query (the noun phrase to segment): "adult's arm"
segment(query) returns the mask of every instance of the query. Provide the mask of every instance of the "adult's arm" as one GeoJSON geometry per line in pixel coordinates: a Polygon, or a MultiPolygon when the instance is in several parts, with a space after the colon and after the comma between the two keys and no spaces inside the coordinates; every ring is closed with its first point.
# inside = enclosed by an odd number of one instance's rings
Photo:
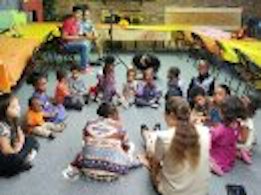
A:
{"type": "Polygon", "coordinates": [[[75,35],[68,35],[68,33],[67,33],[63,30],[62,34],[62,38],[67,41],[82,41],[87,39],[83,36],[75,35]]]}
{"type": "Polygon", "coordinates": [[[3,154],[8,155],[15,154],[21,151],[21,150],[23,146],[21,143],[17,142],[14,146],[14,147],[11,146],[10,139],[6,137],[2,136],[0,138],[0,149],[3,154]]]}

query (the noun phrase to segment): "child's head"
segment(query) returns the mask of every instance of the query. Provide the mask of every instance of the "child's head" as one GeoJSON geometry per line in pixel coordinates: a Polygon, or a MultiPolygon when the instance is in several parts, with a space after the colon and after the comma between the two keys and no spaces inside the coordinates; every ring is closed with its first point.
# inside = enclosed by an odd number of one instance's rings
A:
{"type": "Polygon", "coordinates": [[[78,67],[76,66],[72,66],[70,70],[71,70],[71,77],[75,80],[77,80],[78,79],[80,75],[80,71],[78,67]]]}
{"type": "Polygon", "coordinates": [[[107,56],[105,59],[105,64],[103,70],[103,74],[106,75],[113,73],[114,71],[115,63],[114,65],[115,61],[115,58],[112,56],[107,56]]]}
{"type": "Polygon", "coordinates": [[[60,70],[56,72],[56,77],[58,82],[65,82],[67,78],[67,75],[65,71],[60,70]]]}
{"type": "Polygon", "coordinates": [[[200,60],[199,64],[198,65],[198,69],[199,75],[205,75],[209,73],[209,66],[208,62],[207,62],[204,60],[200,60]]]}
{"type": "Polygon", "coordinates": [[[99,117],[109,118],[115,120],[119,120],[119,113],[117,107],[115,105],[108,103],[102,103],[97,110],[97,115],[101,116],[99,117]]]}
{"type": "Polygon", "coordinates": [[[176,80],[179,78],[180,74],[180,69],[177,67],[171,67],[168,71],[168,75],[167,76],[169,81],[176,80]]]}
{"type": "Polygon", "coordinates": [[[231,96],[226,98],[225,99],[220,105],[220,111],[223,123],[227,125],[229,125],[235,122],[239,119],[245,119],[246,117],[246,111],[244,106],[240,98],[235,96],[231,96]]]}
{"type": "Polygon", "coordinates": [[[28,105],[30,110],[32,110],[36,112],[41,112],[42,111],[42,107],[40,102],[38,98],[34,97],[31,97],[28,101],[28,105]]]}
{"type": "Polygon", "coordinates": [[[145,82],[150,83],[154,81],[154,71],[152,67],[148,68],[143,72],[143,78],[145,82]]]}
{"type": "Polygon", "coordinates": [[[6,101],[1,102],[0,109],[0,120],[3,121],[13,121],[15,119],[19,118],[21,113],[21,109],[18,98],[14,96],[12,96],[5,100],[6,101]]]}
{"type": "Polygon", "coordinates": [[[230,89],[227,85],[223,84],[220,84],[222,85],[217,85],[219,86],[215,87],[213,98],[214,103],[218,105],[222,103],[224,100],[226,98],[231,95],[231,93],[230,89]]]}
{"type": "Polygon", "coordinates": [[[136,70],[133,68],[131,68],[127,70],[127,82],[133,82],[136,78],[136,70]]]}
{"type": "Polygon", "coordinates": [[[39,76],[34,83],[34,87],[37,92],[46,92],[47,88],[47,78],[44,76],[39,76]]]}
{"type": "Polygon", "coordinates": [[[87,5],[86,4],[83,8],[83,20],[85,20],[85,21],[90,19],[91,17],[90,7],[87,5]]]}
{"type": "Polygon", "coordinates": [[[206,105],[207,104],[207,100],[206,93],[204,89],[200,87],[195,87],[191,90],[190,95],[190,99],[191,97],[193,107],[198,106],[198,107],[202,107],[206,105]]]}
{"type": "Polygon", "coordinates": [[[75,7],[74,5],[72,9],[73,15],[77,20],[82,20],[82,14],[83,16],[82,11],[82,7],[77,5],[75,5],[75,7]]]}
{"type": "Polygon", "coordinates": [[[248,96],[244,96],[241,98],[242,104],[245,106],[246,110],[248,119],[249,118],[253,118],[255,116],[256,112],[258,109],[261,102],[259,97],[253,96],[255,95],[252,95],[248,96]]]}

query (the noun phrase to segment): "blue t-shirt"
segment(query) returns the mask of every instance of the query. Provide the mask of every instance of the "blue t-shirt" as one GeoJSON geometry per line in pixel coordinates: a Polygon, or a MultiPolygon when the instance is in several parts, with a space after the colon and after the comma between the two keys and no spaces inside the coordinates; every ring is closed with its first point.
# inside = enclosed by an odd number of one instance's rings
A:
{"type": "Polygon", "coordinates": [[[90,33],[94,31],[94,29],[95,31],[94,26],[91,20],[85,20],[87,21],[82,21],[80,25],[80,34],[90,33]]]}

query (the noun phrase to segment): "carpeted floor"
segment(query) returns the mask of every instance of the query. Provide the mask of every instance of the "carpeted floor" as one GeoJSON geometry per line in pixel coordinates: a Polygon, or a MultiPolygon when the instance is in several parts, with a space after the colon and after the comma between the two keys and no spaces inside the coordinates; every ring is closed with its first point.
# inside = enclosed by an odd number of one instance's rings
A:
{"type": "MultiPolygon", "coordinates": [[[[112,195],[120,194],[129,195],[152,195],[156,194],[153,190],[149,177],[148,172],[145,168],[135,170],[128,175],[113,183],[101,183],[85,179],[72,182],[63,179],[61,172],[74,157],[76,153],[80,150],[81,140],[81,132],[87,120],[95,117],[97,105],[93,103],[84,108],[83,112],[69,112],[67,122],[68,126],[62,134],[58,135],[55,141],[51,141],[40,139],[41,149],[36,159],[34,168],[30,171],[10,179],[0,179],[0,194],[3,195],[47,195],[80,195],[84,194],[95,195],[103,195],[101,194],[112,195]]],[[[237,162],[235,167],[231,173],[226,175],[222,179],[213,175],[210,182],[210,195],[226,195],[225,184],[244,184],[248,195],[260,195],[259,186],[261,182],[261,172],[260,168],[261,160],[261,148],[257,144],[253,165],[248,166],[239,161],[237,162]]],[[[163,103],[160,110],[132,108],[128,110],[121,109],[121,113],[122,119],[131,139],[136,145],[138,151],[142,151],[142,142],[140,134],[140,124],[145,123],[151,126],[158,122],[164,124],[163,115],[163,103]]],[[[178,66],[181,70],[181,76],[186,85],[192,76],[196,74],[196,70],[193,66],[194,60],[188,60],[187,55],[159,54],[162,65],[159,76],[158,84],[162,87],[163,91],[166,87],[166,77],[167,69],[171,66],[178,66]]],[[[27,100],[32,93],[32,87],[24,83],[21,88],[17,91],[17,96],[21,99],[22,108],[25,109],[27,104],[27,100]]],[[[126,68],[120,64],[116,68],[117,80],[120,89],[125,78],[126,68]]],[[[55,85],[55,76],[54,72],[50,71],[49,76],[49,89],[48,93],[52,95],[55,85]]],[[[95,82],[95,73],[84,77],[89,86],[95,82]]],[[[131,63],[132,54],[123,54],[119,56],[128,64],[131,63]]],[[[261,113],[259,112],[255,118],[255,123],[257,131],[261,124],[261,113]]],[[[98,72],[99,68],[94,68],[94,72],[98,72]]],[[[261,135],[258,131],[258,139],[261,135]]]]}

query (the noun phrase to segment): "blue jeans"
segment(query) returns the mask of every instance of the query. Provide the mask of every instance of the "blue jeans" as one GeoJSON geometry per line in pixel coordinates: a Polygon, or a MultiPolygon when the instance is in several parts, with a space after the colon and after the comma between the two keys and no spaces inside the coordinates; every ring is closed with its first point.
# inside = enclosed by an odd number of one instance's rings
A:
{"type": "Polygon", "coordinates": [[[69,51],[70,52],[79,52],[80,56],[80,64],[81,68],[86,68],[87,65],[89,61],[89,56],[91,49],[91,42],[89,41],[72,41],[65,44],[65,49],[69,51]]]}

